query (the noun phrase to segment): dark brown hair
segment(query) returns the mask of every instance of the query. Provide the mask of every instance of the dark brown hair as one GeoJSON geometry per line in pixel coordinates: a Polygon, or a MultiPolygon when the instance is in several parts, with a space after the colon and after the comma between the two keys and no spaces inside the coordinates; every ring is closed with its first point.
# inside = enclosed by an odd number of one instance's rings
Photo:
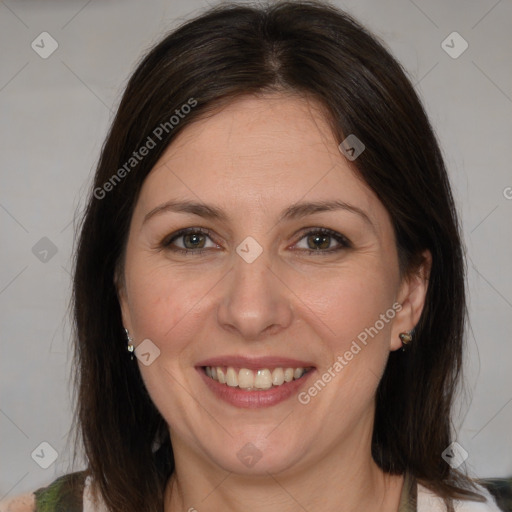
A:
{"type": "Polygon", "coordinates": [[[484,500],[472,490],[472,480],[449,466],[440,455],[451,442],[451,409],[460,376],[466,311],[464,259],[457,216],[447,174],[436,138],[418,97],[400,65],[377,40],[349,16],[328,3],[312,2],[274,2],[265,6],[221,4],[173,31],[147,53],[129,80],[102,150],[81,228],[75,261],[74,288],[77,441],[82,440],[89,469],[111,511],[122,512],[163,511],[163,492],[174,465],[167,424],[154,405],[142,381],[138,366],[128,355],[114,278],[122,263],[131,217],[142,183],[170,143],[187,126],[241,95],[280,92],[315,98],[323,108],[338,142],[353,133],[365,144],[366,150],[353,162],[361,179],[375,192],[391,216],[396,237],[401,275],[417,270],[422,251],[429,249],[433,259],[425,306],[415,330],[415,339],[407,352],[392,352],[377,392],[372,455],[383,471],[399,475],[409,470],[420,482],[444,498],[450,507],[452,498],[484,500]],[[149,136],[158,143],[144,158],[132,162],[133,153],[146,144],[149,136]]]}

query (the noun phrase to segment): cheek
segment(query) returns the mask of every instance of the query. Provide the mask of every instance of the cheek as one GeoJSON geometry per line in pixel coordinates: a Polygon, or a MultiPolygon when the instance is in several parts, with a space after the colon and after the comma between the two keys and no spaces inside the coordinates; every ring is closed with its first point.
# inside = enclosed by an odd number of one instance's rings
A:
{"type": "MultiPolygon", "coordinates": [[[[331,273],[329,280],[318,281],[319,287],[309,286],[305,300],[325,326],[325,334],[333,340],[333,344],[341,348],[366,329],[374,325],[385,312],[392,306],[394,297],[394,285],[383,270],[378,266],[372,267],[366,266],[358,269],[354,268],[331,273]]],[[[381,326],[379,321],[378,329],[385,332],[389,331],[390,323],[381,326]]]]}
{"type": "Polygon", "coordinates": [[[129,304],[131,322],[137,339],[149,338],[153,341],[162,349],[175,351],[184,348],[181,346],[188,338],[183,332],[190,329],[190,325],[199,310],[199,304],[206,291],[210,288],[208,276],[202,276],[201,279],[192,277],[189,272],[181,272],[169,269],[165,264],[154,265],[149,260],[135,260],[126,273],[131,277],[127,284],[130,299],[129,304]]]}
{"type": "MultiPolygon", "coordinates": [[[[322,329],[322,342],[326,345],[328,355],[319,371],[320,378],[324,375],[332,384],[327,384],[329,398],[323,403],[336,403],[336,414],[346,414],[354,408],[364,409],[372,399],[385,367],[389,353],[389,339],[392,323],[396,313],[394,307],[394,286],[389,274],[383,273],[382,268],[366,266],[364,270],[349,272],[340,272],[337,277],[331,279],[323,291],[319,290],[315,293],[310,293],[308,300],[318,318],[316,324],[326,325],[322,329]]],[[[317,390],[311,390],[314,395],[323,386],[317,386],[317,390]]]]}

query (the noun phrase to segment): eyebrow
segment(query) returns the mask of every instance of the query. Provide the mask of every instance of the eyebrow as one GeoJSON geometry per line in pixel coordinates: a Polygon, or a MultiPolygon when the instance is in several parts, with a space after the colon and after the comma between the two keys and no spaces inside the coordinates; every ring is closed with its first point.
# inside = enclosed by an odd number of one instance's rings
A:
{"type": "MultiPolygon", "coordinates": [[[[350,212],[357,215],[370,225],[373,231],[376,231],[374,225],[366,213],[358,207],[339,200],[331,200],[329,201],[305,202],[296,203],[283,210],[280,217],[279,222],[287,220],[299,219],[315,213],[342,210],[350,212]]],[[[189,213],[205,218],[218,220],[224,222],[228,222],[228,217],[223,210],[215,206],[197,202],[189,201],[170,201],[158,206],[144,216],[143,224],[156,215],[166,212],[189,213]]]]}

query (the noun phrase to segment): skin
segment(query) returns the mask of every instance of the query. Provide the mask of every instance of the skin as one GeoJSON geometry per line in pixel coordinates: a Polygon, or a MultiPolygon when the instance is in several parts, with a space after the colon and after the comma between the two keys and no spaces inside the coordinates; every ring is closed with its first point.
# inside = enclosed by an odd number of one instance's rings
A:
{"type": "Polygon", "coordinates": [[[424,266],[403,280],[399,274],[397,252],[390,216],[377,197],[353,171],[352,164],[342,155],[317,102],[298,96],[277,94],[241,97],[212,116],[193,123],[180,133],[145,180],[133,214],[126,250],[124,272],[117,281],[123,320],[136,345],[148,337],[161,352],[149,367],[136,360],[150,396],[169,425],[177,469],[166,488],[165,511],[190,510],[295,511],[299,509],[331,511],[379,510],[396,512],[404,477],[387,475],[373,462],[370,451],[376,391],[390,352],[402,348],[398,333],[412,329],[419,320],[426,293],[430,256],[426,251],[424,266]],[[242,409],[220,401],[205,385],[194,366],[201,360],[219,355],[284,356],[314,362],[318,378],[347,350],[358,334],[374,324],[396,302],[402,308],[307,406],[294,397],[268,408],[242,409]],[[297,219],[278,222],[281,211],[297,201],[341,200],[362,210],[371,222],[347,210],[320,212],[297,219]],[[143,218],[166,201],[184,199],[212,204],[226,211],[227,221],[168,211],[143,218]],[[180,228],[210,228],[212,235],[198,238],[202,254],[175,253],[170,248],[193,248],[195,242],[181,236],[165,249],[159,243],[180,228]],[[264,250],[250,265],[237,254],[236,247],[250,235],[264,250]],[[350,239],[351,247],[342,247],[333,236],[316,244],[308,232],[324,226],[350,239]],[[243,465],[236,454],[249,441],[261,451],[261,459],[250,468],[243,465]],[[320,246],[314,255],[305,251],[320,246]]]}

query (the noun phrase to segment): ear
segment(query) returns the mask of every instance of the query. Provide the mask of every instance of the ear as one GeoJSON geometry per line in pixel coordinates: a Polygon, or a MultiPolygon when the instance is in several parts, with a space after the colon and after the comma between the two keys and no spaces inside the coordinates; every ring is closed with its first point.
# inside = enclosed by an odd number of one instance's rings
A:
{"type": "Polygon", "coordinates": [[[432,257],[430,251],[427,250],[422,253],[422,261],[415,271],[404,277],[399,289],[397,297],[397,301],[402,307],[396,314],[391,331],[390,350],[394,351],[402,347],[402,343],[399,337],[399,333],[411,331],[415,327],[419,320],[424,307],[432,263],[432,257]]]}
{"type": "Polygon", "coordinates": [[[116,289],[118,299],[121,311],[122,319],[123,326],[131,332],[131,325],[128,304],[126,289],[126,284],[123,272],[120,266],[117,266],[114,273],[114,285],[116,289]]]}

